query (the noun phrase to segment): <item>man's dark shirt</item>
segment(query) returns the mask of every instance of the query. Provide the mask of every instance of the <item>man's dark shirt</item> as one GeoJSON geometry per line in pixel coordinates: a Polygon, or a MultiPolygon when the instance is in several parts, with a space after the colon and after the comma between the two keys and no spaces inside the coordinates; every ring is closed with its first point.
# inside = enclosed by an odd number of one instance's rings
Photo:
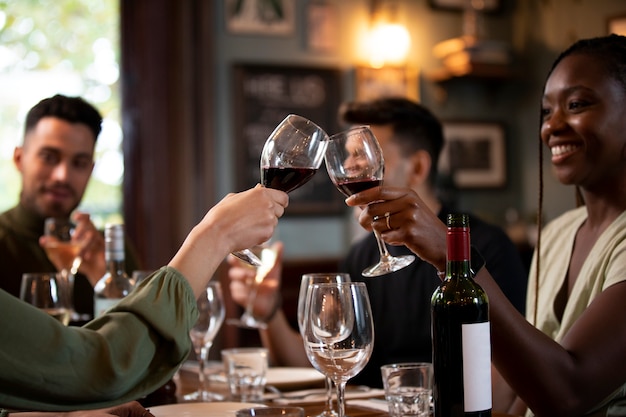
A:
{"type": "MultiPolygon", "coordinates": [[[[19,298],[22,273],[30,272],[53,272],[57,270],[49,260],[44,250],[39,244],[39,238],[44,232],[44,219],[27,211],[19,205],[0,215],[0,288],[19,298]]],[[[86,277],[78,273],[75,278],[74,297],[74,306],[77,313],[93,316],[94,291],[86,277]]],[[[125,266],[127,271],[132,271],[139,268],[135,254],[127,245],[125,266]]]]}
{"type": "MultiPolygon", "coordinates": [[[[430,264],[418,258],[409,266],[394,273],[373,278],[366,278],[361,275],[362,270],[378,261],[379,257],[378,247],[372,232],[352,246],[343,264],[342,270],[349,273],[353,281],[361,281],[366,283],[373,312],[375,339],[373,353],[365,369],[349,381],[350,384],[363,384],[375,387],[382,387],[380,365],[402,362],[432,362],[431,320],[431,296],[441,282],[436,273],[436,269],[430,264]]],[[[501,229],[470,216],[470,231],[471,241],[485,259],[487,268],[509,300],[523,315],[525,306],[527,277],[528,273],[515,246],[501,229]]],[[[405,247],[387,245],[391,255],[400,255],[413,253],[405,247]]],[[[444,207],[438,216],[445,222],[447,211],[444,207]]]]}

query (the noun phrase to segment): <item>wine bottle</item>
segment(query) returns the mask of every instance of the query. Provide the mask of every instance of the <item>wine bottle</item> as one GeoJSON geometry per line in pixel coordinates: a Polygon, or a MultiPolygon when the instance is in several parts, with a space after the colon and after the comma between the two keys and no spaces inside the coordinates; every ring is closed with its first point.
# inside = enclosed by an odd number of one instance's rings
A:
{"type": "Polygon", "coordinates": [[[94,288],[94,316],[98,317],[115,305],[120,300],[130,293],[133,288],[133,284],[125,271],[124,232],[123,224],[108,224],[105,228],[105,260],[107,269],[104,275],[96,284],[94,288]]]}
{"type": "Polygon", "coordinates": [[[471,268],[471,254],[469,217],[465,214],[449,214],[447,220],[447,258],[445,279],[432,295],[432,322],[433,363],[434,375],[433,385],[434,417],[491,416],[492,401],[491,392],[491,355],[488,299],[485,292],[474,280],[474,273],[471,268]]]}

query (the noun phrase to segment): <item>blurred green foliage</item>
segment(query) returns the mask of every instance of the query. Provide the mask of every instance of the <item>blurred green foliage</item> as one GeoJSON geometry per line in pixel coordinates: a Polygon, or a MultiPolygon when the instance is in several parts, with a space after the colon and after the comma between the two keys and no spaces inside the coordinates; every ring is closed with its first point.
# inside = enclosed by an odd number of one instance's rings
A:
{"type": "MultiPolygon", "coordinates": [[[[20,187],[20,178],[11,161],[14,147],[21,142],[24,116],[27,110],[39,100],[57,93],[82,96],[99,109],[105,119],[105,127],[98,141],[96,155],[96,166],[106,153],[116,153],[118,160],[121,156],[120,103],[119,78],[119,0],[0,0],[0,89],[4,90],[0,95],[0,212],[16,204],[20,187]],[[107,134],[107,125],[112,127],[107,134]]],[[[113,172],[105,165],[93,176],[80,209],[91,212],[100,227],[108,221],[121,221],[121,184],[122,172],[113,172]]],[[[124,170],[118,165],[117,171],[124,170]]]]}

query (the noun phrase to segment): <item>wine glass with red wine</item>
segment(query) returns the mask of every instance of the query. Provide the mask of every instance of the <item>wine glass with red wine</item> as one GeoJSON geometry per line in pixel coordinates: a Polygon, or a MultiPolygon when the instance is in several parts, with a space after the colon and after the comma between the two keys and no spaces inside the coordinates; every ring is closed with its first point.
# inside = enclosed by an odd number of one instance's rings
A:
{"type": "MultiPolygon", "coordinates": [[[[369,128],[365,126],[358,126],[331,136],[329,140],[325,156],[325,162],[329,176],[337,189],[347,196],[381,185],[383,181],[384,161],[383,154],[377,139],[369,128]]],[[[379,233],[374,230],[380,253],[380,261],[376,264],[367,268],[362,272],[363,276],[372,277],[383,275],[399,270],[411,264],[416,258],[412,255],[407,255],[396,257],[390,255],[379,233]]]]}
{"type": "MultiPolygon", "coordinates": [[[[263,148],[260,161],[260,170],[261,184],[266,187],[281,190],[288,193],[303,185],[310,180],[320,167],[323,160],[328,140],[328,134],[313,122],[299,115],[289,114],[274,130],[267,139],[263,148]]],[[[231,253],[242,260],[258,268],[263,266],[261,260],[249,249],[231,253]]]]}

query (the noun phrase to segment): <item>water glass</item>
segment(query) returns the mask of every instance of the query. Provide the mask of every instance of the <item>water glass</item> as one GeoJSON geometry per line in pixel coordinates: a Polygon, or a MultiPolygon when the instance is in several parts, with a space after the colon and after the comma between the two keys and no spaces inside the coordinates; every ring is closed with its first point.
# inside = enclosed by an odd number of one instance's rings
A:
{"type": "Polygon", "coordinates": [[[381,366],[381,373],[385,391],[385,395],[391,417],[403,417],[407,416],[418,417],[429,417],[431,414],[432,380],[433,369],[431,363],[398,363],[381,366]]]}
{"type": "Polygon", "coordinates": [[[234,348],[232,349],[223,349],[221,353],[227,379],[231,399],[235,401],[248,402],[258,401],[262,400],[265,387],[268,364],[268,350],[264,348],[234,348]]]}

